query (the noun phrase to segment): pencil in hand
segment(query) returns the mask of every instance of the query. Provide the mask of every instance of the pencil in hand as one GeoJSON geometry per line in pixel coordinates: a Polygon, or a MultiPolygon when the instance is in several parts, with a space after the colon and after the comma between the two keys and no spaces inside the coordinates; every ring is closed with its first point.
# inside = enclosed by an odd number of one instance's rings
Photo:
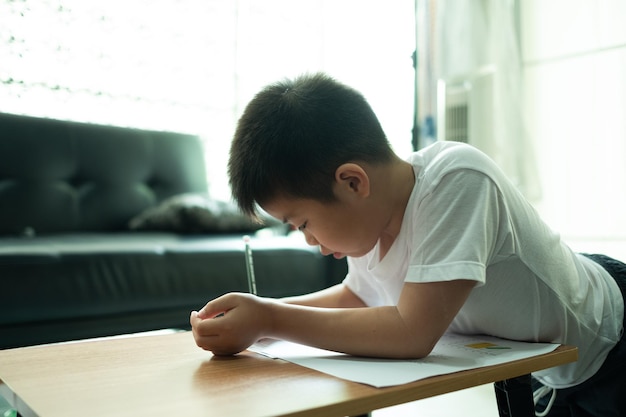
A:
{"type": "Polygon", "coordinates": [[[247,276],[248,284],[249,288],[249,292],[254,295],[257,295],[256,282],[255,280],[254,269],[252,251],[250,244],[250,237],[246,234],[243,238],[245,246],[245,256],[247,276]]]}

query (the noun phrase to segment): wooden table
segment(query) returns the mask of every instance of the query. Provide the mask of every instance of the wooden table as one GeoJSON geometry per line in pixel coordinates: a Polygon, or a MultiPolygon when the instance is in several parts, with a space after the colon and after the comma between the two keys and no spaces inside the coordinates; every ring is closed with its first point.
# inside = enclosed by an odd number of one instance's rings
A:
{"type": "Polygon", "coordinates": [[[0,391],[17,409],[22,416],[58,417],[87,416],[237,416],[343,416],[365,414],[373,410],[497,381],[506,380],[538,370],[575,361],[577,357],[576,348],[562,346],[552,353],[495,366],[434,377],[408,384],[380,389],[344,380],[284,361],[271,359],[249,352],[230,357],[216,357],[196,347],[190,331],[174,334],[113,339],[22,348],[0,351],[0,391]]]}

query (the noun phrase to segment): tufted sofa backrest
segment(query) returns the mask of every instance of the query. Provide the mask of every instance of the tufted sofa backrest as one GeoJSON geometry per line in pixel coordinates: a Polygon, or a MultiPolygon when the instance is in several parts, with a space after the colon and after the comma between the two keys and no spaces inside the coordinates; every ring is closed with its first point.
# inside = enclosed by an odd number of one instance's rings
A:
{"type": "Polygon", "coordinates": [[[127,230],[130,218],[170,196],[190,192],[207,192],[207,185],[202,144],[198,136],[72,122],[5,114],[0,114],[0,235],[14,235],[33,231],[38,234],[79,231],[106,231],[127,230]]]}

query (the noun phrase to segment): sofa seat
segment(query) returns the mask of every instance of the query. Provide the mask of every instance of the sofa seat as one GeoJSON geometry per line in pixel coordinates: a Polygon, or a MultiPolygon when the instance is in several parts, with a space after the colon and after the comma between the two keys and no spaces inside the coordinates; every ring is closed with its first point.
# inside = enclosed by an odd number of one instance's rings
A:
{"type": "MultiPolygon", "coordinates": [[[[115,233],[107,232],[31,237],[5,237],[0,239],[0,290],[3,294],[0,310],[0,348],[4,348],[164,328],[188,328],[189,311],[202,307],[208,300],[231,291],[247,292],[248,288],[242,236],[189,236],[165,233],[115,233]]],[[[251,239],[258,292],[261,296],[279,297],[319,290],[340,281],[345,274],[345,264],[322,256],[317,248],[308,246],[301,236],[267,236],[251,239]],[[328,277],[328,282],[321,282],[319,277],[328,277]]]]}

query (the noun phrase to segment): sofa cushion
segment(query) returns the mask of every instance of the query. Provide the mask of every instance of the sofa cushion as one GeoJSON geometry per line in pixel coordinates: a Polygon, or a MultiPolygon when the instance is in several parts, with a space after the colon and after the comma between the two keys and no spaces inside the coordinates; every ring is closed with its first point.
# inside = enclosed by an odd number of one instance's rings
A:
{"type": "MultiPolygon", "coordinates": [[[[165,233],[129,233],[76,234],[27,238],[0,238],[0,287],[4,295],[0,308],[0,348],[20,346],[134,331],[142,331],[166,327],[188,327],[190,310],[201,308],[210,299],[232,291],[248,292],[243,241],[242,236],[182,236],[165,233]]],[[[346,272],[345,262],[322,256],[317,248],[308,246],[302,237],[275,236],[252,239],[256,280],[259,296],[280,297],[317,291],[342,280],[346,272]]]]}
{"type": "Polygon", "coordinates": [[[198,136],[72,122],[5,114],[0,115],[0,235],[40,234],[75,231],[125,231],[131,217],[173,195],[190,192],[207,192],[207,185],[202,144],[198,136]]]}

